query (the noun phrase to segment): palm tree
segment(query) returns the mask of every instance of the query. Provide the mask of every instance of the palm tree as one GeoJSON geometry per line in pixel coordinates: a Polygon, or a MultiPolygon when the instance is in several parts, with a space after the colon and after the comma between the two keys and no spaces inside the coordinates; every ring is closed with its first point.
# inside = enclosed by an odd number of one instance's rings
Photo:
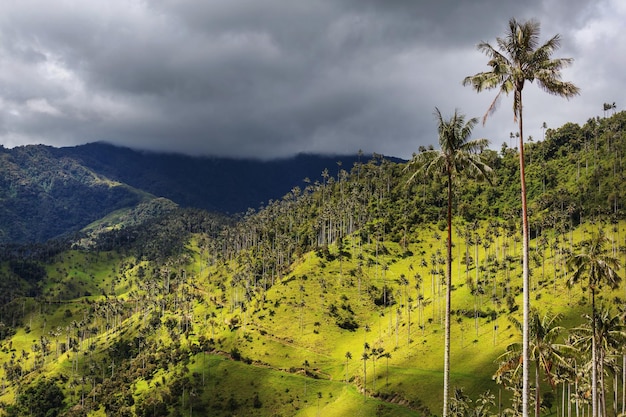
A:
{"type": "Polygon", "coordinates": [[[386,358],[386,386],[389,386],[388,378],[389,376],[389,360],[391,357],[391,353],[389,352],[385,352],[383,353],[380,354],[381,359],[382,357],[386,358]]]}
{"type": "Polygon", "coordinates": [[[597,316],[595,298],[597,292],[605,283],[614,289],[619,285],[621,278],[616,272],[620,267],[619,260],[609,254],[606,246],[609,241],[605,234],[602,231],[583,242],[582,252],[578,254],[573,254],[567,261],[567,267],[569,271],[574,273],[569,275],[567,282],[568,288],[582,280],[583,276],[587,276],[587,286],[591,292],[592,306],[592,314],[591,318],[592,326],[592,417],[598,417],[597,379],[598,377],[598,357],[597,346],[598,342],[597,321],[597,316]]]}
{"type": "MultiPolygon", "coordinates": [[[[514,92],[513,108],[514,120],[518,122],[519,130],[519,155],[521,190],[523,236],[523,315],[524,319],[523,340],[523,358],[528,359],[530,297],[529,274],[529,233],[527,207],[524,157],[523,116],[522,91],[526,81],[532,82],[536,80],[540,88],[551,94],[569,98],[579,94],[579,89],[573,83],[561,81],[561,70],[573,61],[569,58],[551,58],[552,53],[560,47],[560,35],[556,35],[539,47],[540,24],[534,20],[519,22],[512,18],[509,22],[509,29],[505,37],[496,39],[498,49],[485,42],[478,43],[477,49],[488,56],[491,70],[466,77],[463,81],[463,85],[470,85],[478,92],[488,89],[499,88],[498,93],[483,118],[484,125],[488,115],[494,112],[503,93],[508,94],[514,92]]],[[[528,415],[528,397],[529,377],[528,360],[523,361],[523,386],[522,401],[523,415],[528,415]]]]}
{"type": "Polygon", "coordinates": [[[489,144],[488,139],[480,139],[470,140],[471,132],[478,121],[476,117],[465,122],[465,116],[456,111],[449,120],[445,120],[437,107],[434,112],[438,122],[438,131],[440,150],[428,150],[415,155],[406,168],[416,165],[417,169],[409,181],[413,180],[418,174],[423,173],[427,175],[436,174],[444,176],[447,181],[447,262],[446,285],[445,330],[444,355],[444,372],[443,417],[447,416],[448,408],[450,360],[451,271],[452,261],[452,194],[453,180],[462,172],[471,177],[482,178],[487,178],[491,172],[491,168],[486,164],[480,152],[489,144]]]}
{"type": "Polygon", "coordinates": [[[487,417],[493,415],[492,409],[495,404],[495,396],[488,391],[479,395],[478,399],[474,403],[470,397],[463,392],[462,388],[456,388],[450,406],[450,413],[451,417],[464,417],[468,416],[477,417],[487,417]]]}
{"type": "Polygon", "coordinates": [[[603,103],[603,114],[605,119],[607,116],[608,111],[612,108],[610,103],[603,103]]]}
{"type": "Polygon", "coordinates": [[[363,386],[364,400],[366,399],[367,395],[367,361],[370,357],[370,356],[367,351],[369,349],[369,345],[365,342],[364,349],[365,349],[363,353],[362,354],[361,358],[363,361],[363,386]]]}
{"type": "MultiPolygon", "coordinates": [[[[598,407],[599,415],[606,415],[606,407],[605,390],[604,373],[605,366],[610,367],[615,375],[617,368],[616,363],[626,341],[626,328],[623,323],[623,314],[614,315],[610,309],[606,308],[601,308],[599,312],[595,316],[595,323],[597,366],[597,374],[600,380],[598,385],[601,387],[600,391],[597,395],[598,399],[598,407]]],[[[573,329],[575,343],[588,350],[590,339],[593,348],[593,332],[594,320],[587,316],[590,323],[573,329]]],[[[615,415],[617,415],[616,408],[618,404],[614,404],[615,415]]]]}
{"type": "MultiPolygon", "coordinates": [[[[556,343],[560,338],[560,333],[564,329],[556,324],[563,318],[560,314],[555,315],[545,314],[542,318],[537,310],[531,310],[529,359],[535,366],[535,416],[539,417],[541,404],[540,385],[540,373],[544,373],[547,380],[554,390],[556,383],[558,367],[568,367],[566,358],[563,354],[569,349],[568,345],[556,343]]],[[[496,377],[505,372],[516,371],[520,363],[520,358],[523,350],[521,343],[512,343],[501,357],[502,361],[500,367],[496,373],[496,377]]],[[[514,326],[521,332],[524,324],[511,317],[514,326]]]]}
{"type": "Polygon", "coordinates": [[[346,383],[349,381],[348,376],[348,364],[351,359],[352,359],[352,355],[351,352],[347,351],[345,355],[346,360],[345,369],[345,381],[346,383]]]}

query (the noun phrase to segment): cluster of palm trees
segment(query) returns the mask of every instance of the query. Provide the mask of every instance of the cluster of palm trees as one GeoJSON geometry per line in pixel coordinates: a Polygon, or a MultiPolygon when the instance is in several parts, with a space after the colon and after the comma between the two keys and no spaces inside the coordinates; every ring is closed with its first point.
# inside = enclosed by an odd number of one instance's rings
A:
{"type": "Polygon", "coordinates": [[[604,117],[606,117],[609,113],[612,109],[614,113],[616,109],[616,103],[614,102],[612,103],[603,103],[603,109],[604,117]]]}
{"type": "MultiPolygon", "coordinates": [[[[523,251],[523,322],[522,363],[523,367],[522,398],[522,416],[528,416],[530,311],[529,260],[529,232],[525,172],[522,92],[526,82],[537,82],[540,88],[551,94],[569,98],[578,94],[579,90],[573,83],[561,81],[561,70],[573,61],[568,58],[552,58],[552,54],[560,45],[560,35],[556,35],[543,44],[539,44],[540,24],[533,19],[523,23],[511,18],[506,36],[497,40],[497,48],[483,41],[477,48],[488,56],[491,69],[465,78],[462,84],[471,86],[478,92],[488,89],[498,89],[498,93],[483,118],[484,124],[489,114],[494,112],[503,94],[514,93],[513,108],[514,119],[519,125],[519,161],[521,192],[523,251]]],[[[431,174],[436,173],[446,177],[448,188],[448,210],[447,223],[448,237],[446,313],[445,330],[443,416],[448,416],[448,407],[450,368],[449,360],[450,338],[451,241],[452,182],[463,172],[485,176],[490,170],[479,153],[487,144],[486,140],[470,141],[471,130],[478,121],[472,118],[468,122],[456,112],[449,120],[443,119],[437,108],[440,151],[423,152],[414,156],[411,166],[418,166],[415,176],[419,173],[431,174]]]]}
{"type": "Polygon", "coordinates": [[[582,280],[585,275],[588,280],[588,288],[591,293],[592,308],[591,325],[592,381],[591,395],[593,417],[606,414],[599,414],[598,399],[598,388],[599,350],[598,346],[599,342],[598,319],[596,304],[596,294],[604,284],[616,289],[621,280],[616,271],[620,266],[618,259],[608,254],[606,246],[609,242],[607,237],[603,233],[599,233],[586,242],[581,253],[572,256],[568,261],[568,266],[573,272],[568,281],[568,286],[582,280]]]}
{"type": "MultiPolygon", "coordinates": [[[[389,360],[392,355],[382,347],[372,347],[368,342],[364,342],[364,349],[360,359],[363,361],[363,394],[365,399],[367,396],[367,361],[370,360],[372,361],[374,376],[376,373],[376,361],[380,359],[386,359],[386,384],[389,385],[389,360]]],[[[348,363],[352,356],[350,352],[346,352],[345,356],[346,360],[345,366],[346,370],[346,377],[345,381],[348,382],[348,363]]],[[[376,376],[372,377],[372,392],[376,392],[376,376]]]]}
{"type": "MultiPolygon", "coordinates": [[[[623,347],[626,340],[626,327],[624,323],[624,311],[615,313],[609,308],[603,307],[599,311],[593,310],[592,314],[586,316],[588,322],[569,330],[568,334],[564,334],[566,329],[558,325],[563,317],[559,314],[554,315],[549,312],[542,314],[536,309],[531,310],[529,357],[530,364],[534,367],[534,394],[535,416],[539,416],[542,408],[552,408],[548,395],[541,396],[542,378],[554,390],[561,386],[561,415],[590,415],[588,410],[591,405],[591,415],[607,416],[607,408],[606,392],[610,388],[606,376],[613,375],[613,414],[618,416],[620,400],[616,397],[620,389],[618,381],[624,370],[622,363],[626,355],[623,347]]],[[[497,381],[513,392],[513,405],[503,413],[517,415],[521,410],[521,377],[520,373],[522,348],[520,343],[512,343],[500,357],[500,364],[494,376],[497,381]]],[[[522,324],[513,318],[511,320],[517,329],[522,330],[522,324]]],[[[621,415],[625,411],[626,403],[621,399],[621,415]]],[[[622,394],[626,382],[622,375],[622,394]]]]}

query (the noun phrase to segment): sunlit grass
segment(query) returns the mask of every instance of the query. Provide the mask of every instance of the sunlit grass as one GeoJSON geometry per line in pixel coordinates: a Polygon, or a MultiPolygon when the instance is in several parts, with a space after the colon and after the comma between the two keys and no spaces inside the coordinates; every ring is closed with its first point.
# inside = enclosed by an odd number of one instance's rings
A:
{"type": "MultiPolygon", "coordinates": [[[[351,254],[339,260],[335,245],[328,247],[332,260],[310,253],[300,259],[286,276],[266,276],[266,282],[246,283],[246,266],[232,262],[227,267],[209,262],[197,239],[189,247],[192,263],[184,266],[186,281],[181,281],[183,267],[172,267],[180,282],[170,284],[179,309],[162,312],[161,324],[169,318],[181,320],[189,301],[192,323],[190,334],[177,336],[184,348],[199,342],[201,337],[214,339],[215,352],[194,354],[186,366],[189,378],[202,378],[202,391],[194,392],[212,415],[225,415],[230,406],[253,411],[255,402],[263,411],[302,416],[385,415],[421,415],[418,409],[427,408],[438,414],[441,402],[443,352],[443,288],[440,274],[432,274],[432,254],[445,254],[441,230],[425,226],[406,249],[394,242],[367,243],[346,237],[343,249],[351,254]],[[372,298],[379,296],[385,283],[396,303],[390,306],[375,305],[372,298]],[[341,329],[335,311],[354,320],[356,329],[341,329]],[[244,280],[232,286],[235,273],[244,280]],[[246,285],[256,285],[255,291],[246,292],[246,285]],[[371,357],[364,363],[361,356],[365,351],[371,357]],[[186,292],[197,297],[185,302],[186,292]],[[400,406],[383,401],[384,396],[400,406]],[[233,352],[241,357],[232,361],[233,352]],[[418,297],[424,298],[419,309],[418,297]]],[[[94,363],[106,361],[110,345],[121,336],[132,341],[150,318],[161,314],[159,304],[145,297],[151,289],[138,285],[139,265],[160,287],[166,287],[165,275],[155,278],[150,265],[112,253],[87,253],[70,250],[47,267],[48,278],[40,298],[24,300],[22,325],[14,336],[1,342],[0,359],[4,361],[28,353],[23,363],[28,382],[35,377],[33,347],[45,337],[51,342],[41,370],[50,377],[62,375],[67,381],[63,387],[69,399],[78,389],[70,383],[94,363]],[[70,337],[78,339],[76,326],[83,320],[99,333],[86,335],[76,348],[61,355],[58,346],[70,337]],[[90,310],[94,302],[119,302],[126,307],[124,318],[90,310]]],[[[503,233],[487,247],[471,245],[467,249],[472,259],[478,250],[478,279],[484,281],[483,294],[472,294],[470,286],[477,284],[475,260],[466,266],[458,260],[466,254],[466,244],[458,234],[461,224],[455,226],[453,260],[451,383],[472,396],[500,389],[491,378],[498,366],[496,360],[508,344],[521,339],[508,317],[521,318],[521,244],[503,233]],[[487,315],[474,319],[475,309],[487,315]],[[513,260],[505,265],[504,250],[513,260]],[[512,300],[506,301],[506,294],[513,294],[512,300]]],[[[581,314],[589,313],[587,294],[580,286],[566,289],[563,255],[547,246],[542,252],[537,239],[531,240],[533,293],[531,303],[542,312],[563,313],[562,325],[569,328],[582,322],[581,314]]],[[[180,363],[137,381],[131,386],[137,401],[161,388],[184,370],[180,363]]],[[[549,244],[558,237],[562,248],[588,237],[600,226],[586,223],[564,237],[548,232],[549,244]]],[[[173,344],[168,330],[163,326],[145,336],[163,351],[173,344]]],[[[624,284],[614,292],[605,290],[601,298],[609,302],[624,295],[624,284]]],[[[616,230],[604,227],[611,236],[626,236],[626,225],[622,222],[616,230]]],[[[15,390],[9,386],[0,397],[1,401],[12,402],[15,390]]],[[[191,405],[188,398],[182,415],[189,415],[191,405]]],[[[485,224],[474,233],[485,236],[485,224]]],[[[104,415],[102,409],[89,415],[104,415]]]]}

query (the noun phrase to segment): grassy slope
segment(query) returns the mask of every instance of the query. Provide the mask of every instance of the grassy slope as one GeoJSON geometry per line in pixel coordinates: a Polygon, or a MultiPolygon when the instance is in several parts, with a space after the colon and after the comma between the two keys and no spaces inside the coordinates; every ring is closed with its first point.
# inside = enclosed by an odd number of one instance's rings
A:
{"type": "MultiPolygon", "coordinates": [[[[398,330],[396,335],[398,305],[388,308],[375,308],[363,291],[359,294],[358,276],[352,277],[348,271],[357,269],[356,255],[351,261],[324,262],[311,253],[305,260],[295,266],[292,275],[268,291],[266,304],[281,302],[273,317],[268,319],[264,308],[247,319],[246,330],[252,333],[254,329],[262,329],[276,337],[260,337],[240,345],[244,354],[277,367],[301,367],[305,360],[322,374],[338,380],[345,379],[345,352],[351,352],[353,358],[348,363],[348,375],[355,377],[357,385],[362,386],[363,362],[359,360],[365,342],[391,353],[389,386],[385,384],[386,368],[382,359],[378,360],[376,389],[381,392],[398,393],[413,401],[422,402],[434,412],[438,412],[440,397],[443,331],[441,314],[442,300],[427,282],[428,270],[420,271],[424,279],[424,298],[432,302],[424,310],[424,330],[418,328],[419,312],[413,309],[411,335],[407,334],[407,310],[401,306],[398,330]],[[361,326],[355,333],[339,329],[327,313],[329,303],[341,304],[342,295],[347,299],[361,326]],[[296,306],[301,296],[305,305],[300,319],[302,308],[296,306]],[[363,330],[365,324],[369,326],[369,332],[363,330]]],[[[494,361],[510,342],[518,340],[519,336],[506,318],[507,310],[502,304],[494,305],[486,293],[479,302],[481,310],[495,310],[500,313],[494,322],[489,318],[473,319],[459,316],[452,329],[452,383],[456,386],[463,386],[470,395],[497,388],[491,380],[497,366],[494,361]]],[[[589,312],[580,288],[566,289],[561,257],[547,249],[543,280],[540,265],[535,265],[533,283],[536,288],[533,305],[541,311],[565,314],[563,324],[569,327],[580,322],[582,313],[589,312]]],[[[394,243],[384,243],[390,254],[382,257],[379,263],[389,265],[383,276],[383,267],[363,266],[361,286],[376,285],[380,288],[384,278],[391,284],[403,273],[409,278],[408,290],[416,300],[414,279],[409,271],[421,269],[418,257],[401,258],[402,249],[394,243]]],[[[453,262],[453,283],[457,289],[453,293],[453,309],[473,311],[475,300],[465,282],[465,266],[453,262]]],[[[432,230],[424,230],[421,244],[410,248],[414,254],[424,250],[426,254],[442,245],[441,241],[434,238],[432,230]]],[[[597,226],[589,225],[576,230],[570,237],[576,242],[585,237],[597,226]]],[[[512,278],[511,287],[519,286],[521,263],[511,267],[508,273],[512,278]]],[[[501,295],[505,272],[496,274],[497,292],[501,295]]],[[[373,257],[374,245],[365,245],[362,249],[365,259],[373,257]]],[[[368,361],[368,390],[373,390],[372,363],[368,361]]],[[[400,301],[404,297],[397,284],[393,285],[400,301]]],[[[479,247],[479,260],[483,261],[486,249],[479,247]]],[[[460,242],[457,248],[464,252],[464,243],[460,242]]],[[[624,223],[619,227],[624,237],[624,223]]],[[[614,296],[622,293],[624,289],[615,291],[614,296]]],[[[517,244],[517,256],[522,248],[517,244]]],[[[476,271],[470,267],[470,276],[476,271]]],[[[605,300],[613,297],[605,294],[605,300]]],[[[495,252],[493,245],[488,251],[495,252]]],[[[502,246],[505,238],[500,236],[502,246]]],[[[537,241],[530,244],[536,248],[537,241]]]]}
{"type": "MultiPolygon", "coordinates": [[[[435,238],[435,229],[425,228],[420,232],[419,243],[408,247],[414,256],[403,256],[405,250],[395,243],[384,242],[385,252],[378,246],[379,256],[376,264],[376,245],[345,239],[352,258],[328,261],[311,252],[294,264],[290,275],[281,278],[265,292],[260,289],[243,311],[241,307],[245,285],[230,286],[231,275],[244,271],[240,265],[231,262],[229,272],[222,265],[203,266],[200,261],[200,249],[192,245],[192,264],[185,268],[194,283],[191,287],[208,302],[194,304],[194,333],[182,343],[193,343],[201,335],[215,338],[220,355],[195,354],[187,366],[188,370],[205,376],[204,392],[196,394],[205,401],[223,408],[232,395],[241,415],[343,415],[422,415],[422,406],[439,415],[442,373],[443,317],[442,288],[432,287],[430,268],[420,266],[422,257],[430,263],[431,254],[440,249],[443,254],[443,240],[435,238]],[[390,359],[368,360],[366,388],[369,396],[376,392],[403,404],[411,402],[415,410],[363,397],[363,362],[361,358],[365,343],[391,353],[390,359]],[[385,308],[375,306],[366,289],[373,285],[381,289],[385,282],[389,285],[398,304],[385,308]],[[329,313],[331,304],[336,305],[342,314],[351,315],[340,306],[349,304],[359,328],[355,331],[340,329],[329,313]],[[418,273],[422,275],[423,313],[417,305],[416,277],[418,273]],[[228,355],[235,347],[252,365],[228,359],[228,355]],[[409,335],[407,297],[412,297],[411,323],[409,335]],[[404,288],[395,281],[404,273],[410,283],[404,288]],[[262,405],[259,411],[251,403],[256,394],[262,405]],[[227,325],[234,316],[240,321],[233,329],[227,325]],[[216,284],[224,281],[225,294],[216,284]],[[346,352],[350,352],[353,358],[346,361],[346,352]],[[350,383],[345,383],[346,369],[350,383]]],[[[27,302],[24,325],[10,340],[3,341],[0,360],[5,361],[14,353],[31,352],[25,364],[31,367],[35,356],[31,349],[43,335],[51,340],[50,354],[46,356],[44,370],[49,375],[63,374],[70,376],[64,387],[69,399],[77,393],[75,362],[84,370],[89,360],[88,345],[95,344],[93,355],[102,355],[115,339],[123,334],[133,337],[144,318],[140,305],[130,295],[142,292],[135,284],[137,268],[133,260],[109,253],[96,254],[73,251],[60,256],[55,264],[48,266],[49,280],[43,291],[47,299],[61,303],[27,302]],[[78,356],[71,352],[56,356],[57,345],[74,332],[72,324],[86,319],[89,302],[104,299],[104,294],[131,305],[133,313],[107,331],[102,317],[94,319],[93,325],[100,330],[80,345],[78,356]]],[[[489,299],[494,287],[487,283],[484,295],[477,299],[470,293],[465,277],[475,278],[476,271],[472,264],[468,272],[457,260],[465,251],[465,243],[455,235],[453,271],[453,309],[473,312],[476,301],[483,311],[495,310],[499,313],[495,321],[454,315],[452,331],[452,385],[463,387],[472,398],[488,389],[498,390],[491,378],[497,366],[494,361],[510,342],[520,338],[507,319],[507,303],[495,304],[489,299]]],[[[540,264],[534,264],[535,308],[565,315],[564,326],[573,326],[589,308],[579,287],[567,291],[560,256],[547,248],[544,278],[540,264]]],[[[169,379],[183,366],[158,371],[157,376],[133,385],[138,400],[147,392],[158,389],[158,375],[169,379]]],[[[486,251],[500,260],[506,238],[503,233],[486,251]]],[[[516,262],[508,271],[513,289],[519,286],[522,265],[516,262]]],[[[568,237],[577,242],[599,226],[585,224],[568,237]]],[[[163,327],[149,337],[166,347],[170,341],[167,331],[163,327]]],[[[506,272],[498,271],[495,275],[499,296],[504,291],[506,272]]],[[[0,399],[11,403],[15,389],[6,387],[0,399]]],[[[519,257],[521,247],[508,238],[509,251],[519,257]]],[[[606,292],[603,298],[608,301],[624,293],[624,285],[615,293],[606,292]]],[[[626,224],[619,223],[619,235],[622,242],[626,233],[626,224]]],[[[484,262],[486,249],[479,245],[479,264],[484,262]]],[[[475,246],[470,246],[470,255],[474,256],[475,246]]]]}

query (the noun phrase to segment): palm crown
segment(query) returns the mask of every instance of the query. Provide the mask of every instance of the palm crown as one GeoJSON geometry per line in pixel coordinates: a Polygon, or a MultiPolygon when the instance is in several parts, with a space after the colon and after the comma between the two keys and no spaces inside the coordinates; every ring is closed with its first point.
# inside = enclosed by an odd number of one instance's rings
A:
{"type": "Polygon", "coordinates": [[[483,118],[483,124],[488,115],[494,112],[503,93],[515,92],[513,107],[515,121],[521,115],[521,92],[526,81],[532,82],[536,80],[539,87],[548,93],[568,98],[575,96],[579,93],[579,88],[572,83],[561,81],[561,70],[571,64],[573,60],[569,58],[551,58],[552,53],[560,47],[560,35],[556,35],[538,48],[539,42],[540,24],[533,19],[521,24],[512,18],[509,22],[509,31],[504,38],[496,38],[498,49],[485,42],[478,43],[477,48],[491,59],[488,63],[492,71],[483,72],[467,77],[463,80],[463,85],[470,85],[478,92],[499,87],[499,91],[483,118]]]}

